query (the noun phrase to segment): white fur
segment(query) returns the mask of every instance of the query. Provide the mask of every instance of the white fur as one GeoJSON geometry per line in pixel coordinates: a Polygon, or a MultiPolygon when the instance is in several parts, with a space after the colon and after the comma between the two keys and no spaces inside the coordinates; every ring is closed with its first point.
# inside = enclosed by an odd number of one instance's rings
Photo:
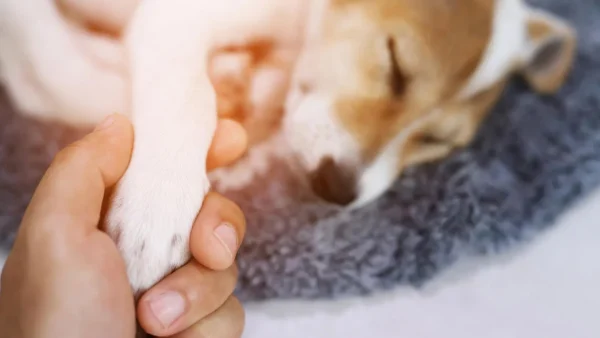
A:
{"type": "Polygon", "coordinates": [[[125,110],[126,80],[124,75],[113,68],[94,62],[87,53],[113,54],[118,47],[106,40],[101,42],[99,37],[89,33],[81,34],[73,30],[60,14],[53,1],[41,0],[2,0],[0,5],[0,67],[2,78],[16,106],[22,111],[40,118],[49,118],[50,114],[56,119],[76,124],[85,124],[96,123],[109,113],[125,110]]]}
{"type": "Polygon", "coordinates": [[[526,22],[527,22],[528,9],[522,0],[496,0],[492,30],[492,35],[480,64],[467,84],[459,94],[459,99],[466,99],[488,88],[497,82],[509,72],[519,57],[526,46],[527,40],[526,22]]]}
{"type": "Polygon", "coordinates": [[[336,118],[332,111],[331,103],[328,98],[317,94],[300,97],[294,108],[287,112],[284,125],[284,131],[287,139],[292,149],[298,156],[306,170],[311,171],[317,169],[323,157],[331,157],[334,161],[348,165],[357,165],[360,159],[360,150],[359,145],[353,137],[336,118]]]}
{"type": "MultiPolygon", "coordinates": [[[[337,118],[332,106],[332,97],[325,91],[320,91],[318,86],[315,91],[303,93],[301,88],[304,84],[321,86],[330,79],[326,79],[320,75],[320,68],[322,63],[313,59],[318,56],[318,51],[309,46],[320,44],[322,26],[326,10],[329,2],[325,0],[313,1],[306,29],[305,45],[309,47],[304,48],[297,62],[292,81],[292,86],[287,98],[285,107],[286,113],[284,120],[284,134],[288,143],[307,171],[312,171],[316,169],[324,157],[330,157],[336,162],[354,166],[360,162],[360,145],[337,118]]],[[[346,66],[353,66],[352,60],[343,58],[334,63],[324,62],[328,65],[337,64],[333,71],[343,73],[347,69],[339,64],[344,60],[346,66]]],[[[328,69],[325,74],[331,74],[332,69],[328,69]]],[[[347,78],[342,75],[337,78],[347,78]]]]}

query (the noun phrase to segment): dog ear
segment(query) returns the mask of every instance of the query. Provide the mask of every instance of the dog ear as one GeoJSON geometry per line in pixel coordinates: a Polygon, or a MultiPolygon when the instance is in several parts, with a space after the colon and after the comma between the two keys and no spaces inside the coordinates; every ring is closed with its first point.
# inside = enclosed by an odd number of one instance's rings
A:
{"type": "Polygon", "coordinates": [[[549,13],[537,10],[531,10],[528,17],[526,31],[527,29],[527,40],[522,57],[521,71],[524,77],[533,89],[541,93],[551,93],[556,91],[564,82],[571,68],[575,54],[576,44],[576,35],[575,31],[569,24],[549,13]]]}

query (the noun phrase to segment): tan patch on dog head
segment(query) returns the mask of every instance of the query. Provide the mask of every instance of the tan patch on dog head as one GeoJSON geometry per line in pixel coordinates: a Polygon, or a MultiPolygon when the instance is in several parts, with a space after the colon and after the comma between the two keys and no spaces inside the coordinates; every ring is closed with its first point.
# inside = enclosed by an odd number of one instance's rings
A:
{"type": "Polygon", "coordinates": [[[477,132],[479,126],[489,111],[499,98],[505,86],[506,79],[495,84],[491,87],[464,101],[450,102],[444,106],[440,107],[440,115],[430,120],[427,124],[412,135],[407,143],[399,152],[399,170],[410,166],[441,159],[457,148],[465,146],[471,141],[477,132]]]}
{"type": "MultiPolygon", "coordinates": [[[[363,149],[366,162],[375,156],[384,144],[409,125],[455,95],[469,79],[479,64],[491,37],[494,6],[494,0],[445,0],[425,1],[403,0],[333,0],[325,20],[324,37],[328,53],[339,55],[339,59],[331,58],[331,62],[346,63],[345,72],[325,72],[330,78],[325,80],[321,78],[319,83],[329,83],[328,90],[336,91],[335,110],[341,122],[355,137],[363,149]],[[347,59],[351,64],[338,60],[342,58],[347,59]]],[[[326,67],[335,68],[334,64],[326,67]]]]}

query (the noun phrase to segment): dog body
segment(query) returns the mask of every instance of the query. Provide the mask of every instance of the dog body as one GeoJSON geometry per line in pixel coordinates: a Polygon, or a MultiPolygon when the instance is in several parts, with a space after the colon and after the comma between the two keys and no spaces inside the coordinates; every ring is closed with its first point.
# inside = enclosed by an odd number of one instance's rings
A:
{"type": "MultiPolygon", "coordinates": [[[[251,111],[243,116],[253,143],[259,144],[278,128],[262,128],[262,121],[282,121],[281,133],[306,172],[316,193],[328,201],[352,207],[362,206],[385,192],[404,167],[441,158],[469,142],[511,73],[522,73],[535,90],[545,93],[555,91],[565,78],[573,57],[575,36],[569,26],[551,15],[531,9],[520,0],[226,0],[219,2],[204,0],[145,0],[137,6],[121,47],[95,44],[88,49],[115,69],[116,87],[107,79],[92,80],[91,86],[79,88],[51,79],[56,69],[44,76],[50,87],[59,86],[51,97],[60,97],[65,114],[57,117],[72,123],[94,122],[114,109],[130,111],[135,130],[135,147],[129,168],[116,188],[106,220],[106,231],[115,239],[126,262],[133,289],[142,292],[189,258],[188,241],[191,225],[210,186],[206,170],[206,156],[216,126],[217,110],[234,111],[241,105],[251,111]],[[224,71],[217,78],[239,75],[242,90],[233,93],[231,106],[217,102],[219,91],[210,67],[224,71]],[[85,104],[69,104],[69,90],[91,99],[85,104]],[[226,55],[215,65],[210,62],[219,53],[226,55]],[[90,102],[96,107],[85,113],[90,102]]],[[[48,113],[46,98],[40,100],[20,74],[11,74],[10,68],[20,57],[0,54],[4,78],[15,100],[26,110],[48,113]]],[[[34,15],[23,0],[7,0],[12,7],[34,15]]],[[[51,69],[51,59],[45,58],[41,69],[51,69]]],[[[35,38],[28,39],[29,52],[34,53],[35,38]]],[[[60,71],[68,71],[71,64],[67,61],[60,71]]]]}

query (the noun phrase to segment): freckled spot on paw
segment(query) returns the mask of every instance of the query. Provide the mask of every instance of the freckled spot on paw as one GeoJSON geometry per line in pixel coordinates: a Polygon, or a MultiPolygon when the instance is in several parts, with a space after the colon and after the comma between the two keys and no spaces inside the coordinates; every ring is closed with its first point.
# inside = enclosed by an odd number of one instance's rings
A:
{"type": "Polygon", "coordinates": [[[180,247],[183,243],[184,241],[182,236],[180,235],[175,235],[172,237],[171,244],[171,248],[174,249],[180,247]]]}
{"type": "Polygon", "coordinates": [[[139,258],[140,257],[142,257],[142,255],[146,247],[146,242],[142,242],[140,247],[135,251],[135,256],[139,258]]]}

